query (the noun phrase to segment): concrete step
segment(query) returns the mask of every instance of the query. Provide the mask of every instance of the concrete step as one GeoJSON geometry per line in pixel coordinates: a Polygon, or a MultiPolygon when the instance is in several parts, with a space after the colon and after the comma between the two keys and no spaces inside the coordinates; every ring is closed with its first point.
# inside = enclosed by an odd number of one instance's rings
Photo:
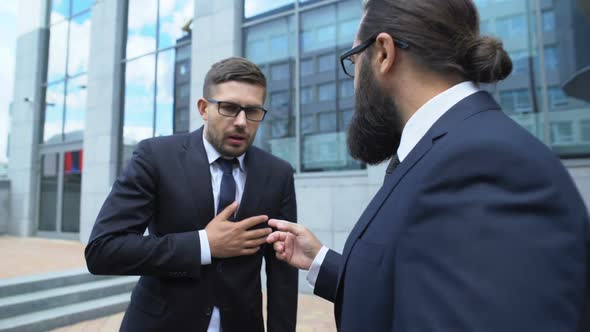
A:
{"type": "Polygon", "coordinates": [[[80,322],[110,315],[126,310],[130,299],[130,293],[126,293],[58,307],[26,314],[11,317],[6,319],[0,320],[0,332],[36,332],[46,331],[65,326],[75,324],[80,322]]]}
{"type": "Polygon", "coordinates": [[[69,305],[130,292],[136,284],[138,277],[115,277],[78,284],[39,291],[29,292],[23,294],[0,298],[0,319],[4,319],[12,317],[69,305]]]}
{"type": "Polygon", "coordinates": [[[0,280],[0,298],[38,291],[40,291],[62,287],[94,281],[107,279],[112,277],[104,276],[95,276],[90,274],[86,268],[82,268],[78,269],[75,269],[57,272],[48,273],[37,275],[13,278],[0,280]]]}

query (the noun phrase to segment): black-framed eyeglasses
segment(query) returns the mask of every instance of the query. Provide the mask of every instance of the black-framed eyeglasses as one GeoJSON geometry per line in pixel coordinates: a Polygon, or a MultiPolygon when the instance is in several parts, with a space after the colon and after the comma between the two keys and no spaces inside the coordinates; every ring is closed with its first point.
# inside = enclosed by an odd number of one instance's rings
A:
{"type": "Polygon", "coordinates": [[[243,106],[239,104],[232,102],[225,101],[221,101],[211,98],[204,98],[209,102],[217,104],[218,108],[218,113],[223,116],[230,117],[237,117],[239,113],[243,110],[245,113],[247,119],[251,121],[259,122],[263,121],[265,116],[267,112],[264,108],[255,106],[243,106]]]}
{"type": "MultiPolygon", "coordinates": [[[[375,42],[377,38],[380,33],[375,33],[371,37],[355,47],[341,55],[340,58],[341,65],[345,74],[350,77],[354,79],[354,72],[355,63],[354,56],[361,53],[369,47],[375,42]]],[[[407,49],[410,45],[406,42],[401,40],[394,40],[394,45],[401,49],[407,49]]]]}

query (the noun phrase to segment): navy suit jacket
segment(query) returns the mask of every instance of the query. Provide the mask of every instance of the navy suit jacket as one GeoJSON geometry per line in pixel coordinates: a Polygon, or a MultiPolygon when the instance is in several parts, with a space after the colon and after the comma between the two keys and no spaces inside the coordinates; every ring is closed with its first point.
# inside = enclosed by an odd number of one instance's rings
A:
{"type": "MultiPolygon", "coordinates": [[[[209,162],[203,144],[203,129],[193,133],[148,139],[140,142],[127,168],[115,183],[98,216],[85,252],[88,267],[91,273],[113,275],[142,275],[131,296],[131,302],[122,323],[121,331],[207,331],[214,305],[220,309],[223,332],[264,331],[260,274],[263,256],[266,264],[268,299],[268,331],[295,331],[298,287],[298,271],[276,258],[272,246],[266,245],[255,255],[213,260],[211,265],[200,265],[200,243],[197,231],[204,228],[214,216],[214,203],[209,162]],[[146,228],[150,230],[148,236],[143,235],[146,228]]],[[[292,169],[290,164],[252,146],[246,153],[245,162],[247,177],[241,204],[237,213],[237,220],[263,214],[273,218],[296,220],[296,202],[292,169]]]]}
{"type": "Polygon", "coordinates": [[[336,321],[340,331],[433,331],[522,332],[589,331],[589,225],[587,210],[570,176],[557,157],[539,141],[505,115],[487,92],[478,92],[462,100],[439,119],[391,175],[386,176],[384,183],[360,218],[349,236],[342,255],[329,251],[321,267],[314,292],[335,303],[336,321]]]}

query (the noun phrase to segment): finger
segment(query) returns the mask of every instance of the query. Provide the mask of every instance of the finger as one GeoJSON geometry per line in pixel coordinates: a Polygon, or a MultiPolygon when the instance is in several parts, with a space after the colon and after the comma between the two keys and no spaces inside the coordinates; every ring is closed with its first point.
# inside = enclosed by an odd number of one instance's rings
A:
{"type": "Polygon", "coordinates": [[[266,244],[266,238],[261,238],[257,239],[251,240],[244,242],[244,246],[248,248],[251,248],[261,246],[261,245],[266,244]]]}
{"type": "Polygon", "coordinates": [[[283,252],[285,247],[283,242],[276,242],[275,244],[274,242],[273,249],[277,252],[283,252]]]}
{"type": "Polygon", "coordinates": [[[268,221],[268,216],[262,215],[258,216],[256,216],[248,218],[238,222],[236,223],[243,229],[249,229],[255,226],[264,222],[268,221]]]}
{"type": "Polygon", "coordinates": [[[298,235],[303,232],[303,226],[283,220],[274,219],[270,219],[268,222],[269,226],[273,227],[281,231],[287,232],[291,233],[295,235],[298,235]]]}
{"type": "Polygon", "coordinates": [[[255,247],[253,248],[246,248],[241,250],[240,253],[242,255],[252,255],[259,251],[260,249],[260,247],[255,247]]]}
{"type": "Polygon", "coordinates": [[[244,236],[246,240],[252,239],[256,239],[264,237],[266,239],[267,236],[272,233],[272,229],[268,228],[263,228],[265,229],[257,229],[244,232],[244,236]]]}
{"type": "Polygon", "coordinates": [[[286,253],[282,252],[281,253],[277,252],[276,251],[275,255],[277,258],[278,259],[284,261],[288,261],[288,257],[286,253]]]}
{"type": "Polygon", "coordinates": [[[267,243],[274,243],[278,241],[285,241],[289,233],[278,231],[276,231],[267,236],[267,243]]]}
{"type": "Polygon", "coordinates": [[[234,201],[234,202],[230,204],[217,215],[215,219],[220,220],[226,221],[234,214],[238,207],[238,203],[234,201]]]}

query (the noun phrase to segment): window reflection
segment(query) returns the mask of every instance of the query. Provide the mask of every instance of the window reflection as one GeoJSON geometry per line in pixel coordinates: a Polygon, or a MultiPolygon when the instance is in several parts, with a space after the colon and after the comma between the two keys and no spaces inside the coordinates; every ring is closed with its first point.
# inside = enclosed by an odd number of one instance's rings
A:
{"type": "Polygon", "coordinates": [[[294,0],[244,0],[244,14],[245,18],[252,18],[252,17],[271,12],[279,11],[283,9],[293,8],[292,7],[294,0]]]}
{"type": "Polygon", "coordinates": [[[87,92],[87,75],[83,75],[68,81],[66,100],[65,116],[64,133],[66,141],[78,141],[83,139],[83,135],[87,92]]]}
{"type": "Polygon", "coordinates": [[[157,47],[156,40],[157,12],[157,0],[129,0],[128,5],[128,27],[126,51],[126,58],[131,59],[144,54],[155,51],[157,47]]]}
{"type": "Polygon", "coordinates": [[[160,1],[160,19],[159,24],[160,28],[159,35],[159,43],[158,48],[161,49],[173,46],[176,44],[177,39],[181,38],[183,35],[182,27],[194,16],[194,0],[167,0],[165,1],[160,1]]]}
{"type": "Polygon", "coordinates": [[[292,166],[296,169],[296,151],[294,101],[295,91],[293,87],[293,77],[295,49],[295,26],[293,16],[283,18],[248,28],[244,31],[245,41],[245,57],[258,64],[267,77],[268,83],[266,108],[270,110],[259,128],[256,138],[255,144],[264,149],[290,162],[292,166]]]}
{"type": "Polygon", "coordinates": [[[51,0],[51,16],[50,18],[51,24],[57,23],[66,20],[70,15],[70,0],[51,0]]]}
{"type": "Polygon", "coordinates": [[[65,79],[66,73],[67,43],[68,23],[67,21],[51,26],[50,31],[49,56],[47,82],[53,82],[65,79]]]}
{"type": "Polygon", "coordinates": [[[56,223],[57,217],[57,204],[58,184],[59,154],[46,154],[41,156],[41,175],[39,219],[38,229],[41,231],[56,231],[57,227],[56,223]]]}
{"type": "Polygon", "coordinates": [[[90,21],[91,15],[90,11],[72,18],[70,22],[69,48],[68,67],[68,76],[74,76],[88,70],[88,61],[90,46],[90,27],[91,29],[90,21]]]}
{"type": "Polygon", "coordinates": [[[353,44],[361,13],[361,3],[351,0],[306,11],[301,13],[301,67],[300,106],[302,117],[301,132],[302,170],[306,172],[364,168],[362,164],[353,160],[348,153],[346,143],[346,130],[353,112],[354,102],[354,83],[342,73],[338,61],[338,55],[349,49],[353,44]]]}
{"type": "Polygon", "coordinates": [[[46,98],[45,105],[44,124],[43,141],[46,143],[57,143],[62,141],[63,119],[65,85],[63,82],[49,85],[46,90],[46,98]]]}

